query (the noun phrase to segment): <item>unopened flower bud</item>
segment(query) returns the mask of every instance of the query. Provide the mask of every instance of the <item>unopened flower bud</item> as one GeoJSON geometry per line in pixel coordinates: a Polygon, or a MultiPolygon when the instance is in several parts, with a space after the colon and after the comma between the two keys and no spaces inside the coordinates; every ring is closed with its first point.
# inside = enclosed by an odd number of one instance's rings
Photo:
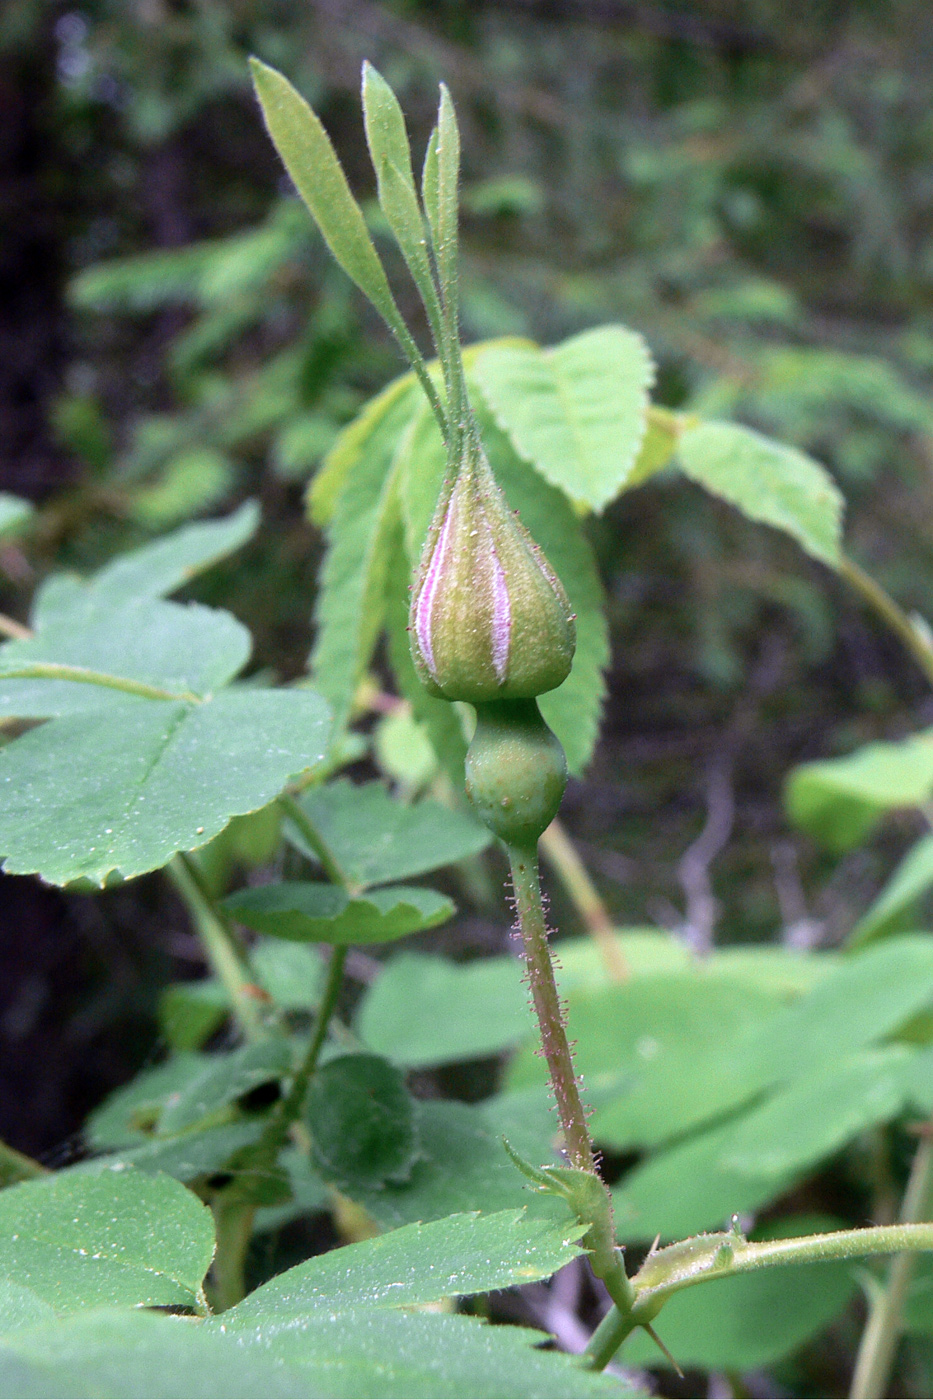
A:
{"type": "Polygon", "coordinates": [[[476,704],[497,699],[529,699],[559,686],[570,672],[575,643],[575,625],[566,593],[537,545],[509,508],[480,447],[469,442],[458,474],[441,498],[426,544],[411,604],[410,633],[413,659],[421,680],[432,695],[476,704]]]}

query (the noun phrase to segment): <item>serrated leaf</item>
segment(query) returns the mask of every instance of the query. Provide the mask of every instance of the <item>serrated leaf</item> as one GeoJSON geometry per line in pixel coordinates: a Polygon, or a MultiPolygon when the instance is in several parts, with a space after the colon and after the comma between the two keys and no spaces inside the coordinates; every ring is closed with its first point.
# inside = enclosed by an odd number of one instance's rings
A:
{"type": "Polygon", "coordinates": [[[34,512],[34,508],[30,502],[22,498],[7,492],[0,491],[0,538],[9,538],[22,532],[29,523],[34,512]]]}
{"type": "Polygon", "coordinates": [[[392,326],[401,322],[385,273],[364,221],[330,141],[315,113],[285,77],[255,58],[250,60],[253,80],[269,133],[299,193],[310,211],[337,262],[392,326]]]}
{"type": "Polygon", "coordinates": [[[355,1186],[382,1187],[386,1182],[407,1180],[419,1152],[414,1103],[407,1090],[403,1074],[381,1057],[367,1054],[350,1054],[331,1059],[314,1074],[306,1103],[306,1117],[312,1136],[314,1161],[325,1177],[352,1191],[355,1186]]]}
{"type": "Polygon", "coordinates": [[[212,1214],[194,1195],[172,1179],[127,1171],[96,1174],[62,1173],[0,1191],[0,1278],[28,1287],[62,1313],[95,1306],[195,1304],[215,1247],[212,1214]]]}
{"type": "Polygon", "coordinates": [[[0,847],[9,873],[35,873],[52,883],[64,884],[83,877],[102,885],[114,871],[126,878],[163,866],[176,852],[194,849],[212,839],[232,817],[264,808],[290,780],[324,759],[329,727],[325,703],[312,690],[227,689],[198,705],[124,697],[105,711],[65,716],[27,733],[0,750],[0,847]]]}
{"type": "Polygon", "coordinates": [[[395,400],[378,432],[370,436],[339,497],[329,532],[329,547],[322,571],[315,613],[317,633],[311,661],[312,672],[321,691],[332,706],[338,731],[348,719],[357,687],[375,647],[384,620],[386,578],[399,509],[397,490],[398,463],[396,455],[398,436],[411,406],[404,396],[395,400]]]}
{"type": "Polygon", "coordinates": [[[248,888],[228,897],[224,905],[235,919],[258,932],[285,939],[324,942],[337,945],[370,944],[391,941],[437,925],[452,917],[456,909],[449,899],[431,890],[400,886],[379,889],[367,895],[352,898],[340,887],[310,882],[288,881],[279,884],[248,888]]]}
{"type": "Polygon", "coordinates": [[[648,406],[646,432],[631,470],[625,482],[625,490],[633,489],[657,474],[669,465],[673,459],[683,425],[682,416],[653,405],[648,406]]]}
{"type": "Polygon", "coordinates": [[[839,567],[843,505],[841,494],[825,468],[805,454],[740,425],[723,422],[706,422],[684,429],[679,439],[678,462],[686,475],[739,509],[751,520],[764,523],[790,534],[807,553],[833,568],[839,567]]]}
{"type": "Polygon", "coordinates": [[[507,434],[517,453],[570,498],[600,510],[620,492],[631,472],[646,432],[649,390],[654,378],[653,362],[641,336],[621,326],[608,326],[586,331],[546,351],[532,345],[491,346],[477,356],[471,371],[500,428],[507,434]]]}
{"type": "Polygon", "coordinates": [[[844,757],[801,765],[792,772],[785,787],[785,803],[791,820],[831,849],[844,850],[862,842],[886,811],[922,807],[933,793],[933,734],[926,732],[898,742],[869,744],[844,757]]]}
{"type": "Polygon", "coordinates": [[[519,1209],[488,1214],[458,1214],[426,1224],[410,1225],[307,1261],[274,1278],[224,1315],[228,1328],[238,1329],[262,1320],[324,1309],[332,1313],[355,1307],[390,1308],[421,1306],[451,1297],[466,1296],[547,1278],[580,1253],[578,1241],[586,1227],[563,1228],[519,1209]]]}
{"type": "MultiPolygon", "coordinates": [[[[429,799],[407,806],[393,799],[379,782],[357,785],[343,779],[303,793],[300,801],[345,876],[355,885],[368,886],[409,878],[452,863],[483,850],[491,838],[486,829],[470,817],[429,799]]],[[[286,823],[285,834],[290,841],[312,859],[317,859],[294,827],[286,823]]]]}
{"type": "Polygon", "coordinates": [[[244,665],[253,646],[247,629],[227,612],[194,604],[181,605],[156,599],[133,599],[121,606],[107,595],[100,596],[92,589],[73,596],[68,610],[40,623],[33,637],[0,645],[0,713],[23,718],[49,718],[126,709],[127,695],[105,686],[72,681],[5,677],[4,673],[39,663],[79,667],[174,692],[205,696],[227,683],[244,665]]]}
{"type": "Polygon", "coordinates": [[[462,966],[428,953],[402,953],[393,958],[367,991],[356,1015],[356,1030],[366,1045],[410,1069],[496,1054],[528,1037],[533,1027],[519,961],[507,957],[485,958],[462,966]]]}
{"type": "Polygon", "coordinates": [[[851,946],[860,946],[885,934],[902,918],[933,885],[933,832],[923,837],[912,847],[882,891],[853,929],[848,940],[851,946]]]}

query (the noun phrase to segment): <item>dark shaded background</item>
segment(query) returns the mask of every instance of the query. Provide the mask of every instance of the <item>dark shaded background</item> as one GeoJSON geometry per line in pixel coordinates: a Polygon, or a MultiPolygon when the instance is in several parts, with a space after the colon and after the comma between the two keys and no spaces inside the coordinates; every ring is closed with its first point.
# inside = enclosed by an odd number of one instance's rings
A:
{"type": "MultiPolygon", "coordinates": [[[[262,534],[238,564],[212,574],[201,595],[231,606],[256,634],[256,664],[291,678],[305,663],[319,541],[302,516],[302,486],[336,431],[397,368],[391,345],[294,212],[247,86],[245,59],[253,51],[285,70],[321,111],[356,187],[371,192],[357,100],[360,60],[369,56],[399,90],[419,150],[433,116],[438,78],[451,84],[464,134],[464,322],[468,339],[519,331],[547,341],[617,317],[645,333],[659,361],[658,401],[731,414],[813,452],[833,470],[850,503],[849,544],[906,606],[933,615],[930,373],[933,369],[933,11],[916,2],[631,4],[610,0],[511,0],[483,3],[363,3],[356,0],[93,0],[74,6],[18,0],[0,18],[0,485],[42,506],[26,544],[0,546],[0,609],[23,620],[33,585],[53,567],[86,568],[183,520],[259,494],[266,514],[262,534]]],[[[789,830],[781,808],[781,782],[792,764],[933,721],[921,678],[835,581],[778,537],[755,529],[681,481],[626,495],[591,524],[609,600],[615,651],[602,745],[585,781],[571,785],[565,819],[619,923],[663,923],[693,939],[838,941],[876,889],[912,832],[889,829],[872,847],[835,863],[789,830]]],[[[0,1137],[51,1162],[65,1159],[85,1111],[159,1050],[153,1007],[165,981],[201,970],[182,914],[156,875],[94,900],[5,876],[0,886],[0,1137]]],[[[506,933],[495,904],[443,937],[454,953],[499,946],[506,933]]],[[[556,917],[571,931],[576,918],[554,891],[556,917]]]]}

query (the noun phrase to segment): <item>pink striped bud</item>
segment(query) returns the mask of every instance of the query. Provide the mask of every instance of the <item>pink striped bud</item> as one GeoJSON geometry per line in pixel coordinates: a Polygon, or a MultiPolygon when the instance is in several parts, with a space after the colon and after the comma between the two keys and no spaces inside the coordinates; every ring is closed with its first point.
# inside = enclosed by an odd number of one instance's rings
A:
{"type": "Polygon", "coordinates": [[[433,695],[476,703],[499,699],[529,699],[559,686],[570,672],[575,643],[574,620],[565,591],[537,545],[509,508],[480,447],[468,444],[459,472],[442,494],[426,543],[411,604],[410,635],[413,660],[422,682],[433,695]]]}

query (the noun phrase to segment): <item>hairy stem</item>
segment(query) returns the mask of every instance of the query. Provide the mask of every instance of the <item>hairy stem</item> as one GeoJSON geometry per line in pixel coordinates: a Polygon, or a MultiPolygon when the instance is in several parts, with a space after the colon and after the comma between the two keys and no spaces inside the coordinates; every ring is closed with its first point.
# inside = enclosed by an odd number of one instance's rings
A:
{"type": "Polygon", "coordinates": [[[540,838],[540,849],[560,878],[565,890],[581,917],[598,950],[608,979],[612,982],[625,982],[631,974],[624,955],[617,944],[611,920],[605,906],[586,869],[559,818],[555,818],[540,838]]]}
{"type": "Polygon", "coordinates": [[[167,873],[189,909],[212,970],[225,988],[246,1039],[255,1041],[265,1038],[266,1029],[248,963],[239,948],[229,921],[212,896],[195,861],[184,853],[177,855],[167,868],[167,873]]]}
{"type": "Polygon", "coordinates": [[[840,574],[860,595],[867,604],[895,635],[899,637],[924,673],[928,681],[933,685],[933,649],[907,615],[882,587],[856,563],[844,555],[839,566],[840,574]]]}
{"type": "MultiPolygon", "coordinates": [[[[902,1252],[891,1261],[886,1284],[872,1305],[869,1319],[861,1340],[850,1392],[851,1400],[870,1400],[887,1395],[900,1329],[901,1318],[915,1263],[915,1255],[902,1252]]],[[[903,1224],[922,1221],[928,1212],[933,1191],[933,1136],[927,1131],[917,1146],[900,1213],[900,1219],[903,1224]]]]}
{"type": "Polygon", "coordinates": [[[516,846],[508,847],[517,915],[536,1017],[569,1158],[574,1167],[595,1174],[595,1162],[584,1109],[575,1074],[549,950],[536,851],[516,846]]]}

